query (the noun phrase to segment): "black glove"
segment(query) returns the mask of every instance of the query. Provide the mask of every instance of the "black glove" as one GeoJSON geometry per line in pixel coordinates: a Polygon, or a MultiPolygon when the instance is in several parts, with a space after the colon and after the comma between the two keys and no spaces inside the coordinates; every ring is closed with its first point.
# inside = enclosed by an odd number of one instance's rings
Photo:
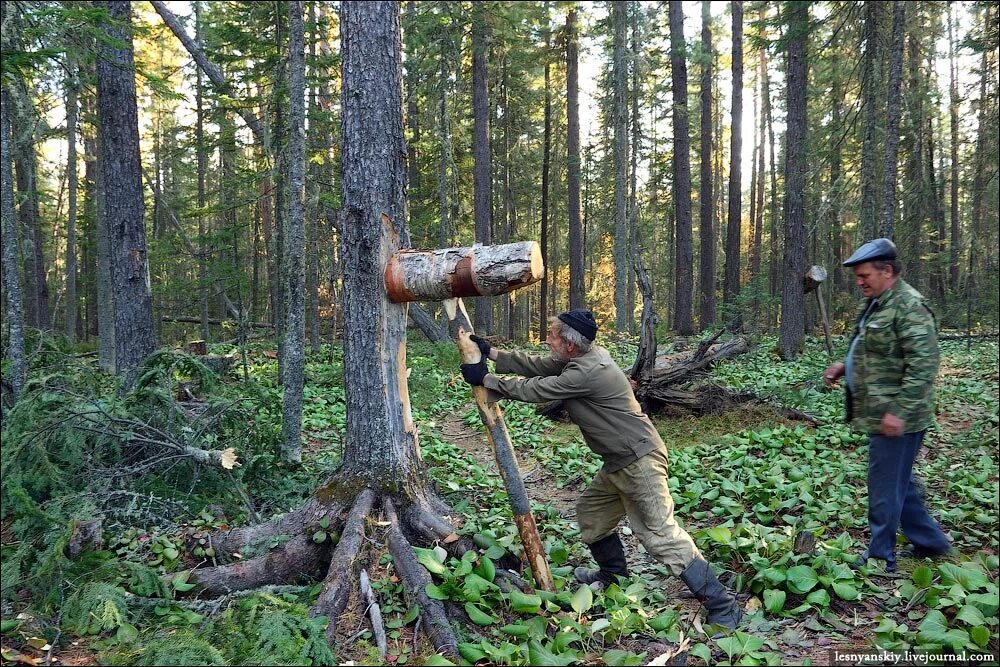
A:
{"type": "Polygon", "coordinates": [[[488,374],[485,356],[479,363],[473,364],[461,364],[460,368],[464,379],[469,384],[475,386],[481,386],[487,373],[488,374]]]}
{"type": "Polygon", "coordinates": [[[486,340],[474,334],[469,337],[479,348],[484,359],[490,359],[491,346],[486,340]]]}

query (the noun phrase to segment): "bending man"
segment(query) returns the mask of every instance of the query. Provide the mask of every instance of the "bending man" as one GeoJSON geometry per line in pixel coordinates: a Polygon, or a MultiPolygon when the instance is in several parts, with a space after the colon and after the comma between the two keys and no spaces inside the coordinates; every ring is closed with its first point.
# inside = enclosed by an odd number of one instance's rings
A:
{"type": "Polygon", "coordinates": [[[563,400],[570,418],[580,429],[588,446],[603,459],[603,466],[575,505],[582,540],[589,546],[599,569],[576,568],[575,576],[583,583],[609,583],[617,576],[627,577],[626,555],[616,527],[624,516],[647,551],[683,581],[708,610],[708,622],[735,629],[743,614],[734,595],[721,584],[689,536],[675,521],[673,501],[668,486],[668,462],[665,444],[636,400],[627,377],[605,349],[593,344],[598,328],[591,311],[577,308],[552,319],[546,343],[552,352],[548,357],[493,349],[485,340],[473,335],[484,356],[479,364],[462,365],[463,376],[471,385],[483,385],[507,398],[529,402],[563,400]],[[496,373],[512,373],[525,377],[507,378],[487,373],[486,357],[496,362],[496,373]]]}

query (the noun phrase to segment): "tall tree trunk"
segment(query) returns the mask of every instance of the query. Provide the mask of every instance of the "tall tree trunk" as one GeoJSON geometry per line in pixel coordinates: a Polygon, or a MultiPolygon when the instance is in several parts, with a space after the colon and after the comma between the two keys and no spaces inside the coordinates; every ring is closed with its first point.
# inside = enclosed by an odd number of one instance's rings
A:
{"type": "Polygon", "coordinates": [[[785,147],[786,154],[784,175],[785,187],[784,209],[785,229],[783,271],[784,277],[782,293],[779,348],[784,360],[794,360],[802,350],[804,339],[804,315],[805,307],[802,281],[806,267],[806,248],[804,199],[807,168],[805,148],[807,137],[807,102],[806,97],[808,68],[806,55],[809,15],[807,2],[794,1],[786,3],[784,10],[787,16],[787,129],[785,147]]]}
{"type": "Polygon", "coordinates": [[[439,246],[444,247],[451,245],[452,235],[452,224],[450,219],[451,203],[451,185],[450,168],[454,160],[452,148],[448,102],[449,93],[448,82],[447,59],[442,56],[440,61],[438,126],[440,149],[438,173],[438,191],[440,224],[439,233],[439,246]]]}
{"type": "Polygon", "coordinates": [[[675,327],[680,336],[694,333],[692,306],[693,284],[693,257],[691,197],[690,150],[689,121],[688,116],[686,51],[683,26],[683,6],[679,0],[669,0],[669,11],[673,109],[673,133],[674,199],[676,226],[676,254],[675,327]]]}
{"type": "MultiPolygon", "coordinates": [[[[754,239],[751,249],[750,276],[751,280],[755,280],[760,273],[762,255],[765,177],[765,139],[766,119],[763,110],[764,103],[763,96],[763,81],[765,77],[763,52],[761,51],[759,62],[759,71],[756,89],[756,99],[761,110],[759,115],[755,107],[755,118],[758,118],[757,131],[756,178],[755,215],[751,218],[754,232],[754,239]]],[[[754,287],[754,295],[758,294],[761,289],[759,285],[754,287]]],[[[760,314],[756,312],[757,300],[755,295],[755,318],[760,314]]]]}
{"type": "Polygon", "coordinates": [[[962,255],[962,245],[959,212],[959,103],[955,53],[954,24],[952,7],[949,3],[948,10],[949,63],[949,113],[950,135],[950,192],[949,285],[951,292],[956,294],[960,286],[960,270],[962,255]]]}
{"type": "Polygon", "coordinates": [[[320,214],[321,165],[313,159],[321,153],[322,136],[318,131],[318,81],[326,73],[317,71],[316,64],[319,26],[317,22],[316,8],[317,0],[311,0],[308,5],[309,18],[312,34],[309,45],[311,84],[308,89],[309,98],[308,115],[308,132],[307,153],[303,158],[309,166],[309,176],[304,215],[307,227],[306,240],[306,261],[305,286],[308,302],[306,314],[307,332],[310,348],[313,353],[319,353],[321,341],[320,332],[319,289],[320,254],[318,221],[320,214]]]}
{"type": "Polygon", "coordinates": [[[873,238],[877,232],[878,205],[877,200],[877,161],[879,107],[882,100],[881,89],[881,62],[880,33],[879,27],[881,10],[881,2],[877,0],[865,0],[864,48],[864,80],[862,86],[862,106],[864,118],[864,133],[862,146],[860,231],[864,241],[873,238]]]}
{"type": "MultiPolygon", "coordinates": [[[[906,37],[908,78],[907,85],[906,117],[907,125],[905,136],[901,139],[905,150],[905,178],[900,198],[903,204],[902,224],[896,236],[901,247],[901,256],[909,258],[922,258],[922,236],[927,233],[925,225],[932,202],[927,193],[924,170],[923,99],[924,89],[919,72],[920,56],[915,38],[912,34],[906,37]]],[[[925,289],[926,273],[922,261],[909,262],[907,270],[907,281],[922,293],[925,289]]]]}
{"type": "MultiPolygon", "coordinates": [[[[474,3],[472,11],[472,87],[473,107],[474,203],[475,235],[476,242],[486,245],[492,243],[492,198],[491,149],[490,143],[488,78],[486,52],[489,35],[486,10],[482,3],[474,3]]],[[[491,299],[481,296],[475,300],[475,329],[482,335],[494,333],[491,299]]]]}
{"type": "Polygon", "coordinates": [[[741,239],[742,177],[742,121],[743,107],[742,100],[743,78],[743,15],[742,0],[735,0],[731,3],[732,9],[733,37],[732,52],[733,87],[728,212],[726,250],[726,263],[723,293],[725,303],[729,304],[734,301],[740,290],[741,239]]]}
{"type": "Polygon", "coordinates": [[[641,133],[639,111],[639,98],[641,94],[641,82],[640,71],[642,59],[640,55],[639,14],[642,8],[638,1],[629,2],[630,11],[629,15],[631,40],[630,47],[631,77],[629,95],[630,112],[629,128],[630,138],[629,195],[627,209],[628,231],[628,248],[626,266],[627,281],[626,310],[628,318],[628,331],[630,335],[636,333],[635,311],[636,307],[636,278],[633,274],[633,258],[638,257],[641,252],[638,239],[638,205],[637,201],[639,148],[641,133]]]}
{"type": "Polygon", "coordinates": [[[702,0],[702,16],[701,91],[700,165],[699,200],[700,260],[700,306],[699,329],[704,330],[714,325],[716,304],[715,299],[715,259],[714,198],[712,159],[713,105],[712,38],[710,25],[711,19],[710,4],[709,0],[702,0]]]}
{"type": "Polygon", "coordinates": [[[890,64],[885,155],[883,179],[882,203],[879,220],[878,233],[880,237],[892,238],[894,229],[894,213],[897,196],[896,191],[898,160],[899,126],[904,32],[905,6],[903,2],[893,0],[892,47],[890,64]]]}
{"type": "MultiPolygon", "coordinates": [[[[509,243],[512,232],[512,205],[510,163],[511,129],[510,125],[511,113],[509,95],[509,58],[505,53],[500,62],[501,73],[500,80],[499,102],[503,110],[502,137],[502,162],[499,166],[502,189],[500,200],[500,235],[501,243],[509,243]]],[[[508,340],[513,340],[514,335],[512,324],[512,304],[510,293],[499,296],[501,323],[499,329],[508,340]]]]}
{"type": "MultiPolygon", "coordinates": [[[[584,276],[584,245],[581,215],[580,177],[581,171],[580,141],[579,90],[579,37],[577,29],[577,17],[576,4],[572,3],[566,17],[567,115],[567,170],[569,275],[569,305],[571,309],[585,307],[584,276]]],[[[553,300],[556,292],[556,280],[553,274],[552,283],[553,300]]],[[[548,322],[542,322],[540,326],[547,330],[548,322]]]]}
{"type": "MultiPolygon", "coordinates": [[[[549,28],[550,15],[548,1],[543,2],[543,13],[545,24],[544,106],[543,147],[541,185],[540,249],[545,267],[549,266],[548,244],[549,210],[549,199],[551,150],[552,98],[551,94],[551,36],[549,28]]],[[[547,274],[540,282],[539,315],[539,323],[538,328],[539,340],[543,340],[547,337],[548,321],[548,286],[550,278],[547,274]]],[[[567,29],[567,49],[570,35],[567,29]]]]}
{"type": "MultiPolygon", "coordinates": [[[[781,241],[778,231],[778,206],[776,144],[771,99],[771,89],[769,77],[767,71],[766,50],[761,50],[763,81],[763,98],[764,116],[766,121],[769,157],[769,208],[768,212],[769,224],[770,257],[769,268],[769,294],[773,297],[780,297],[778,282],[780,265],[781,241]]],[[[769,311],[769,321],[771,316],[769,311]]]]}
{"type": "MultiPolygon", "coordinates": [[[[204,120],[205,114],[203,92],[202,72],[199,67],[196,71],[196,88],[195,92],[196,110],[196,121],[195,134],[197,169],[198,236],[198,272],[200,312],[200,337],[206,342],[210,340],[209,322],[208,279],[208,243],[207,245],[204,211],[207,203],[206,192],[207,150],[204,139],[204,120]]],[[[201,49],[201,1],[194,2],[195,26],[195,41],[201,49]]],[[[225,204],[231,205],[232,201],[225,204]]]]}
{"type": "Polygon", "coordinates": [[[615,174],[614,187],[614,199],[615,203],[613,251],[615,272],[614,300],[616,316],[615,329],[618,333],[626,332],[628,327],[627,300],[627,283],[629,278],[628,259],[628,225],[626,200],[627,194],[627,174],[628,154],[627,131],[627,69],[626,56],[627,2],[616,2],[611,4],[611,21],[613,32],[613,96],[612,114],[614,131],[613,154],[615,174]]]}
{"type": "Polygon", "coordinates": [[[111,19],[102,26],[109,40],[98,48],[97,75],[98,103],[103,183],[115,183],[113,188],[104,188],[104,212],[109,238],[115,324],[115,368],[125,388],[130,388],[138,367],[155,348],[152,317],[152,299],[148,266],[139,147],[138,117],[135,90],[135,68],[132,46],[130,1],[100,1],[111,19]]]}
{"type": "Polygon", "coordinates": [[[303,201],[304,175],[305,94],[304,85],[305,78],[303,4],[301,0],[290,0],[285,6],[288,12],[289,38],[288,90],[289,98],[287,206],[288,212],[284,227],[285,237],[283,247],[283,277],[285,308],[283,382],[283,419],[281,453],[283,462],[297,464],[301,462],[301,432],[305,358],[304,349],[305,338],[304,315],[305,264],[303,255],[305,246],[305,227],[303,201]]]}
{"type": "MultiPolygon", "coordinates": [[[[417,96],[418,76],[417,61],[418,53],[408,53],[408,64],[405,77],[406,93],[407,128],[409,132],[409,140],[407,144],[407,153],[408,181],[407,185],[408,199],[408,206],[411,226],[413,221],[415,199],[420,189],[419,167],[418,163],[417,146],[420,140],[420,131],[417,96]]],[[[406,0],[406,22],[412,25],[416,22],[416,0],[406,0]]]]}
{"type": "Polygon", "coordinates": [[[842,141],[835,138],[843,134],[842,103],[842,94],[838,72],[840,59],[835,56],[833,71],[834,75],[831,92],[832,104],[832,112],[830,136],[833,142],[831,148],[829,182],[827,200],[828,222],[831,238],[833,265],[832,269],[834,286],[840,292],[847,289],[846,273],[842,267],[844,242],[841,215],[843,187],[841,183],[842,173],[842,141]]]}
{"type": "Polygon", "coordinates": [[[67,179],[68,202],[66,260],[65,272],[66,278],[66,319],[64,325],[64,332],[70,343],[75,342],[77,330],[78,312],[77,281],[77,205],[78,180],[77,161],[78,87],[77,69],[75,59],[72,55],[68,55],[68,75],[66,83],[67,179]]]}
{"type": "MultiPolygon", "coordinates": [[[[973,169],[973,181],[971,195],[971,212],[969,236],[969,253],[966,283],[967,317],[966,327],[971,330],[980,277],[978,262],[979,248],[983,215],[983,205],[984,193],[987,181],[986,166],[989,129],[990,92],[989,83],[991,74],[990,49],[984,47],[981,57],[978,108],[978,119],[973,169]]],[[[991,6],[987,5],[984,11],[982,27],[993,26],[991,6]]]]}
{"type": "MultiPolygon", "coordinates": [[[[25,331],[24,300],[19,269],[20,265],[17,223],[14,201],[14,177],[11,163],[12,149],[11,104],[5,78],[2,87],[0,110],[0,184],[0,215],[2,219],[2,269],[5,305],[4,321],[8,328],[8,344],[3,356],[10,361],[10,380],[14,402],[21,396],[26,382],[27,364],[25,350],[25,331]]],[[[2,12],[10,11],[6,5],[2,12]]]]}
{"type": "Polygon", "coordinates": [[[410,243],[404,216],[405,148],[401,114],[401,65],[399,61],[399,23],[397,3],[353,2],[342,5],[343,121],[344,236],[342,244],[345,320],[344,351],[345,394],[348,415],[343,470],[382,489],[389,481],[412,483],[419,462],[416,431],[410,413],[406,376],[405,347],[406,306],[387,302],[383,272],[391,254],[410,243]]]}

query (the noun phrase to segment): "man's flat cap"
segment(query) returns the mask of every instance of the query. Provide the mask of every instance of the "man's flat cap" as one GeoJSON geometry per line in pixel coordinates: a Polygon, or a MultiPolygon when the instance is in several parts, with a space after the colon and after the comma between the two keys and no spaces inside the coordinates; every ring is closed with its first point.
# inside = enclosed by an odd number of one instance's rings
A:
{"type": "Polygon", "coordinates": [[[884,238],[879,238],[870,241],[864,244],[853,253],[847,260],[843,262],[843,267],[850,267],[867,262],[881,260],[891,260],[897,258],[897,250],[895,245],[890,239],[884,238]]]}

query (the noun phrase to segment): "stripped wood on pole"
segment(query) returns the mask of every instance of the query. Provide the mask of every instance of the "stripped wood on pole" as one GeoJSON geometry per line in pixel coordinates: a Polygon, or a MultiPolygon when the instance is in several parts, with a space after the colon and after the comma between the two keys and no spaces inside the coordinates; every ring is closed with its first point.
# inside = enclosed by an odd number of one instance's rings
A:
{"type": "MultiPolygon", "coordinates": [[[[499,404],[490,400],[490,392],[485,386],[473,386],[472,390],[488,440],[494,452],[502,479],[508,496],[527,560],[530,564],[533,577],[537,586],[546,591],[554,591],[553,579],[537,529],[509,433],[499,404]]],[[[474,330],[460,298],[444,302],[450,320],[457,321],[457,343],[463,364],[477,364],[482,358],[481,351],[476,343],[469,339],[474,330]]]]}
{"type": "MultiPolygon", "coordinates": [[[[537,282],[544,276],[544,265],[538,244],[533,241],[509,244],[423,251],[400,250],[390,259],[385,272],[385,282],[388,299],[394,302],[427,301],[443,301],[453,330],[463,363],[472,364],[481,362],[482,357],[479,348],[469,337],[475,330],[459,297],[500,295],[537,282]]],[[[499,405],[489,399],[489,390],[482,386],[474,386],[472,391],[510,501],[522,544],[537,587],[546,591],[554,591],[552,576],[538,532],[507,428],[499,405]]]]}

